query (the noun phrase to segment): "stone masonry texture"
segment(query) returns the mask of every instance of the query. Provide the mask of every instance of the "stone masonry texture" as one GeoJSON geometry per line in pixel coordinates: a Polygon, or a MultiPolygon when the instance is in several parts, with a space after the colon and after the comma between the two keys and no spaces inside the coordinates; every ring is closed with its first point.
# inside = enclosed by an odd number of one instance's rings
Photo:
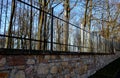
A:
{"type": "Polygon", "coordinates": [[[106,65],[119,57],[120,57],[120,53],[118,52],[114,53],[116,54],[110,55],[39,55],[15,55],[17,56],[9,55],[0,55],[0,78],[86,78],[93,74],[98,70],[106,65]]]}

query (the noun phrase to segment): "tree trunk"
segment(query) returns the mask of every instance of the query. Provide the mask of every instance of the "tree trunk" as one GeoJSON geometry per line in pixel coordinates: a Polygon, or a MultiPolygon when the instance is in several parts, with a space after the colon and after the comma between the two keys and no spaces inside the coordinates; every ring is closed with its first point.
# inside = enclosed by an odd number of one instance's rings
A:
{"type": "Polygon", "coordinates": [[[108,18],[107,26],[106,37],[108,40],[109,37],[109,33],[110,35],[109,31],[109,27],[110,15],[110,9],[109,4],[109,0],[106,0],[107,13],[107,20],[108,18]]]}
{"type": "Polygon", "coordinates": [[[84,39],[85,41],[85,31],[82,30],[85,30],[86,24],[88,22],[87,19],[87,13],[89,0],[86,0],[85,9],[84,17],[83,20],[83,24],[81,24],[81,29],[82,27],[81,34],[81,46],[82,44],[81,52],[84,52],[85,43],[84,39]]]}
{"type": "MultiPolygon", "coordinates": [[[[58,43],[60,43],[60,28],[61,30],[60,26],[59,21],[60,20],[56,19],[57,23],[57,30],[56,28],[57,32],[56,41],[58,43]]],[[[61,49],[60,45],[61,44],[56,44],[56,50],[60,51],[60,47],[61,49]]]]}
{"type": "MultiPolygon", "coordinates": [[[[67,47],[69,35],[69,24],[67,23],[65,23],[64,32],[64,44],[65,44],[63,48],[64,51],[67,51],[68,49],[68,45],[67,47]]],[[[67,22],[69,22],[70,14],[70,9],[69,0],[65,0],[64,3],[64,8],[65,12],[64,13],[64,17],[67,22]]]]}
{"type": "MultiPolygon", "coordinates": [[[[43,31],[42,30],[43,26],[44,14],[41,10],[39,14],[39,19],[38,32],[38,37],[37,35],[38,39],[38,40],[42,40],[43,39],[42,34],[43,31]]],[[[44,43],[39,41],[37,44],[37,50],[41,50],[41,46],[44,45],[42,44],[44,43]]],[[[43,6],[42,8],[40,4],[40,7],[43,11],[43,6]]],[[[39,0],[39,3],[43,2],[39,0]]]]}
{"type": "MultiPolygon", "coordinates": [[[[7,35],[10,36],[12,36],[12,24],[13,26],[12,21],[14,16],[15,10],[15,0],[12,0],[12,6],[10,19],[8,30],[8,31],[7,35]]],[[[8,37],[6,39],[5,48],[11,48],[12,46],[12,38],[8,37]]]]}
{"type": "MultiPolygon", "coordinates": [[[[38,40],[41,40],[42,42],[39,41],[37,44],[37,50],[47,50],[47,32],[46,34],[47,30],[47,14],[42,11],[40,11],[39,16],[39,20],[38,33],[38,40]],[[44,41],[44,42],[43,43],[43,41],[44,41]]],[[[45,11],[48,9],[47,5],[49,5],[45,3],[48,1],[44,0],[39,0],[39,3],[42,3],[42,5],[40,5],[40,8],[45,11]]]]}
{"type": "MultiPolygon", "coordinates": [[[[91,32],[91,23],[92,11],[92,0],[90,0],[89,5],[89,16],[88,20],[89,18],[88,23],[88,31],[91,32]]],[[[89,46],[88,52],[91,52],[92,48],[90,36],[90,33],[88,33],[88,48],[89,46]]]]}

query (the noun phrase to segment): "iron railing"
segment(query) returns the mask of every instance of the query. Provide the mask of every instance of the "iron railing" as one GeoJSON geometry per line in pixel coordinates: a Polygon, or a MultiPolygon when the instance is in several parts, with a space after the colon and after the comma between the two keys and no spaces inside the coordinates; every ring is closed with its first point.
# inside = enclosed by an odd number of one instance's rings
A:
{"type": "Polygon", "coordinates": [[[99,31],[95,32],[96,31],[90,32],[86,30],[80,26],[75,25],[61,18],[54,15],[54,8],[47,9],[47,10],[40,5],[39,2],[35,2],[32,0],[27,2],[26,0],[2,0],[0,6],[0,46],[1,50],[0,50],[4,55],[3,50],[6,50],[7,55],[8,54],[28,54],[26,53],[33,54],[92,54],[106,54],[113,53],[114,48],[119,49],[120,49],[120,43],[116,41],[113,40],[115,39],[105,39],[105,38],[101,36],[99,31]],[[63,33],[65,33],[66,32],[64,28],[64,25],[67,23],[69,25],[69,29],[68,31],[69,35],[68,39],[68,43],[66,45],[64,42],[65,37],[63,33]],[[43,13],[44,16],[41,18],[44,18],[44,21],[42,21],[41,30],[41,32],[39,33],[38,28],[39,30],[40,24],[39,26],[40,20],[40,13],[43,13]],[[13,19],[11,19],[11,15],[13,7],[13,2],[15,5],[14,9],[15,8],[14,12],[13,19]],[[65,45],[66,46],[69,48],[66,51],[63,49],[65,45]],[[9,33],[8,34],[10,26],[12,28],[10,29],[11,33],[9,33]],[[39,39],[38,37],[40,33],[41,34],[39,39]],[[21,52],[19,53],[15,52],[17,51],[21,52]],[[7,40],[8,38],[8,42],[7,44],[7,40]],[[23,51],[19,51],[22,50],[24,50],[23,51]],[[38,48],[39,45],[39,50],[38,48]]]}

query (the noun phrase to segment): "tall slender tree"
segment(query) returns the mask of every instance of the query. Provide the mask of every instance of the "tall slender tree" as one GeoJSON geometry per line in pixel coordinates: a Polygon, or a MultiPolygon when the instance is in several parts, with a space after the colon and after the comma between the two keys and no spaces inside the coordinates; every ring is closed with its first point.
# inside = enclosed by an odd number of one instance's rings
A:
{"type": "MultiPolygon", "coordinates": [[[[38,40],[43,40],[43,35],[42,37],[43,29],[42,31],[43,27],[44,16],[44,12],[40,11],[39,12],[39,18],[38,31],[38,40]]],[[[39,0],[39,3],[41,3],[39,9],[40,7],[43,11],[44,9],[44,0],[39,0]]],[[[43,48],[41,48],[43,44],[43,43],[39,41],[37,45],[37,49],[39,50],[43,48]]]]}
{"type": "Polygon", "coordinates": [[[91,41],[91,36],[90,38],[91,34],[90,36],[91,28],[91,24],[92,12],[92,0],[90,0],[89,3],[89,12],[88,17],[89,15],[88,22],[88,32],[89,30],[88,37],[88,47],[89,47],[88,51],[91,52],[92,48],[91,41]]]}
{"type": "Polygon", "coordinates": [[[108,23],[107,21],[106,23],[107,26],[106,37],[108,40],[110,33],[109,27],[110,27],[109,23],[110,19],[110,11],[109,0],[106,0],[106,6],[107,10],[106,8],[107,12],[107,16],[106,14],[107,18],[108,23]]]}
{"type": "MultiPolygon", "coordinates": [[[[65,23],[64,28],[64,44],[65,44],[63,48],[64,51],[67,51],[68,49],[68,45],[67,47],[69,35],[69,24],[67,23],[65,23]]],[[[64,3],[64,19],[68,22],[69,22],[70,16],[70,1],[69,0],[65,0],[64,3]]]]}
{"type": "MultiPolygon", "coordinates": [[[[12,0],[11,15],[10,18],[10,22],[9,23],[7,35],[10,36],[12,36],[12,29],[13,25],[12,27],[13,23],[13,19],[15,11],[15,1],[17,0],[12,0]]],[[[12,46],[12,38],[8,37],[6,39],[5,48],[11,48],[12,46]]]]}

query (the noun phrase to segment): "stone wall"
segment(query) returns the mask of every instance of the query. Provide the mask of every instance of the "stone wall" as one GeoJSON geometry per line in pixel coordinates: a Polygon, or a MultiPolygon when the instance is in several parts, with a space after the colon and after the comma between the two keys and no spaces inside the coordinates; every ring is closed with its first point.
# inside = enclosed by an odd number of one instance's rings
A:
{"type": "Polygon", "coordinates": [[[120,53],[118,52],[115,53],[117,54],[109,55],[41,55],[37,56],[33,55],[22,55],[10,56],[6,55],[6,56],[1,55],[0,58],[0,78],[86,78],[92,74],[96,72],[96,71],[117,58],[120,56],[120,53]]]}

